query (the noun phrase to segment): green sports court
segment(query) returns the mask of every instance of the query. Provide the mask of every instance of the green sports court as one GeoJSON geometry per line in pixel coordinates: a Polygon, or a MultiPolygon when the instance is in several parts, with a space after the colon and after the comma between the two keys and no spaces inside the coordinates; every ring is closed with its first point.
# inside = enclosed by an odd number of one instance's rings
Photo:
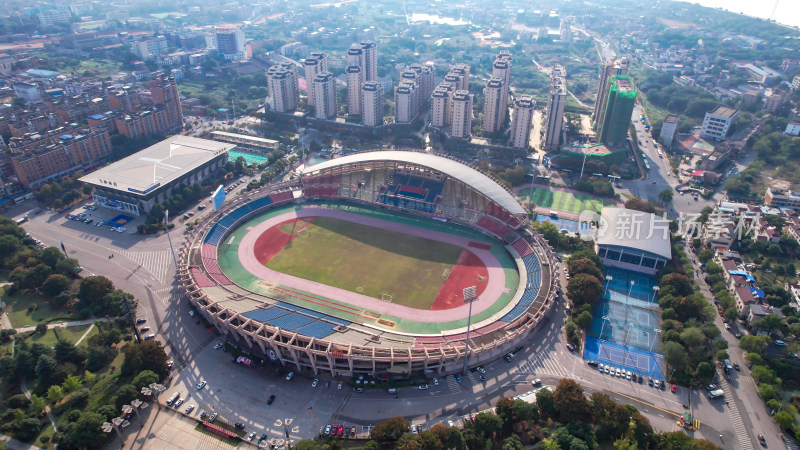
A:
{"type": "MultiPolygon", "coordinates": [[[[538,207],[574,213],[578,214],[586,210],[594,211],[598,213],[602,210],[603,206],[613,206],[614,202],[589,195],[577,194],[562,190],[540,187],[534,187],[532,190],[532,201],[538,207]]],[[[531,192],[531,188],[523,188],[516,193],[522,202],[529,202],[531,192]]]]}

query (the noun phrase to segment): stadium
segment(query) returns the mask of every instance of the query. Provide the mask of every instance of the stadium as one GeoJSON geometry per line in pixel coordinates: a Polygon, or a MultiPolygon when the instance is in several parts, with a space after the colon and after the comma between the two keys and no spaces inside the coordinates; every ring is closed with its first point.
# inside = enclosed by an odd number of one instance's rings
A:
{"type": "Polygon", "coordinates": [[[526,212],[509,191],[487,175],[456,160],[431,154],[406,151],[377,151],[343,156],[302,169],[294,180],[272,184],[228,202],[191,231],[180,250],[178,278],[184,295],[228,340],[253,357],[267,359],[291,369],[335,376],[367,375],[400,378],[421,374],[443,375],[460,371],[466,359],[470,367],[494,360],[520,344],[548,318],[557,296],[557,259],[543,238],[530,230],[526,212]]]}

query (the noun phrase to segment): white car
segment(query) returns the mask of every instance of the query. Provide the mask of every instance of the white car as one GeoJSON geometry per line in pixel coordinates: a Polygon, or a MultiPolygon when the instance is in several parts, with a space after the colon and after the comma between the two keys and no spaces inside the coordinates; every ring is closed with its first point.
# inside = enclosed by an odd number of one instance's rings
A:
{"type": "Polygon", "coordinates": [[[423,385],[419,385],[418,388],[420,390],[427,390],[429,388],[427,384],[421,384],[423,385]]]}
{"type": "Polygon", "coordinates": [[[312,383],[312,388],[315,388],[318,384],[319,380],[318,379],[314,379],[312,383]]]}
{"type": "Polygon", "coordinates": [[[196,407],[193,403],[192,405],[190,405],[186,408],[185,413],[188,414],[192,412],[195,408],[196,407]]]}
{"type": "Polygon", "coordinates": [[[343,388],[343,383],[340,381],[338,384],[337,389],[340,390],[343,388]]]}
{"type": "Polygon", "coordinates": [[[223,344],[222,343],[219,343],[215,344],[213,348],[216,350],[222,348],[223,346],[223,344]]]}
{"type": "Polygon", "coordinates": [[[484,374],[486,373],[486,369],[481,366],[476,367],[476,369],[479,373],[484,374]]]}
{"type": "Polygon", "coordinates": [[[175,401],[174,406],[175,407],[177,408],[178,407],[182,404],[184,400],[183,399],[179,399],[175,401]]]}
{"type": "Polygon", "coordinates": [[[204,388],[207,384],[208,383],[204,380],[201,381],[201,382],[196,385],[197,389],[200,390],[204,388]]]}
{"type": "Polygon", "coordinates": [[[617,377],[621,377],[621,372],[619,368],[616,368],[615,370],[615,374],[617,377]]]}
{"type": "Polygon", "coordinates": [[[438,378],[434,377],[433,380],[434,385],[438,386],[439,385],[439,381],[438,378]]]}
{"type": "Polygon", "coordinates": [[[289,372],[286,377],[286,380],[289,381],[293,378],[294,374],[294,372],[289,372]]]}
{"type": "Polygon", "coordinates": [[[448,426],[452,427],[454,426],[454,422],[452,420],[448,420],[448,426]]]}
{"type": "Polygon", "coordinates": [[[626,374],[626,378],[627,380],[631,380],[632,376],[632,373],[629,371],[627,371],[626,374]]]}

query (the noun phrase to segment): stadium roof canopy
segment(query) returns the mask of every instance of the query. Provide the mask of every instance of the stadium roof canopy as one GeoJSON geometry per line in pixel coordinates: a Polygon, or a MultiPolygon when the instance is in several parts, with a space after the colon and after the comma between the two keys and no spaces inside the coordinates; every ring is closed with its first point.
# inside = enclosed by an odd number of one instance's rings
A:
{"type": "Polygon", "coordinates": [[[377,151],[349,155],[325,161],[305,168],[305,172],[310,174],[335,167],[352,164],[376,161],[388,161],[409,163],[427,167],[443,173],[472,187],[512,214],[517,215],[525,214],[525,211],[512,195],[492,179],[480,172],[464,164],[454,160],[430,154],[405,151],[377,151]]]}
{"type": "Polygon", "coordinates": [[[669,225],[668,221],[656,215],[631,209],[604,207],[601,213],[601,228],[597,236],[597,245],[620,246],[651,253],[669,260],[671,259],[671,251],[669,225]]]}
{"type": "Polygon", "coordinates": [[[82,177],[79,181],[142,195],[161,186],[165,186],[209,161],[235,147],[235,144],[215,141],[180,135],[176,135],[144,149],[134,154],[82,177]]]}

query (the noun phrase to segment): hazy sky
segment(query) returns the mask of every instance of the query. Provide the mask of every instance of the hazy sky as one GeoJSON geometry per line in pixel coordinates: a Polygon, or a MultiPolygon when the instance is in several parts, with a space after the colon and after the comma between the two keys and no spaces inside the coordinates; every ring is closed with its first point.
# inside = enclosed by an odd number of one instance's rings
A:
{"type": "MultiPolygon", "coordinates": [[[[742,13],[756,17],[769,18],[775,5],[775,0],[682,0],[692,3],[700,4],[704,6],[716,8],[723,8],[733,12],[742,13]]],[[[795,26],[800,26],[800,1],[796,0],[778,0],[778,5],[774,17],[777,22],[795,26]]]]}

